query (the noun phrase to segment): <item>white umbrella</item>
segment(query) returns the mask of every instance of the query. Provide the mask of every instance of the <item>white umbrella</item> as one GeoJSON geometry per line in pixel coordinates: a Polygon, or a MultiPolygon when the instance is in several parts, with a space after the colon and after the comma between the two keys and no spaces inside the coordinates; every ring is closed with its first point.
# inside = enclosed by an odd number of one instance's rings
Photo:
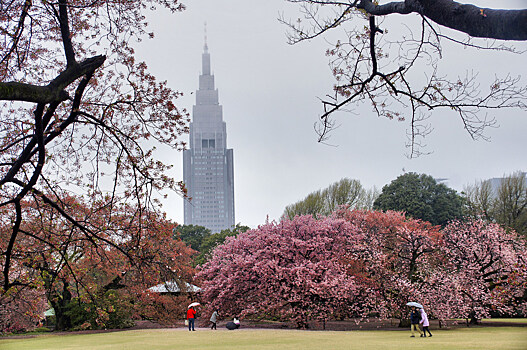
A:
{"type": "Polygon", "coordinates": [[[416,302],[409,302],[405,305],[410,306],[412,306],[423,309],[423,306],[420,304],[416,302]]]}
{"type": "Polygon", "coordinates": [[[189,308],[200,305],[200,303],[198,302],[194,302],[192,303],[187,307],[189,308]]]}

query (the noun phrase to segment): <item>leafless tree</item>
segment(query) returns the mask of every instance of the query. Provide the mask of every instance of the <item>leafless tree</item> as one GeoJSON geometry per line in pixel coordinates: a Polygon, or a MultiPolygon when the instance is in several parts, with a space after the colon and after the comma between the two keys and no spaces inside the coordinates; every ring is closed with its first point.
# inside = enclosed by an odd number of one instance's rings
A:
{"type": "Polygon", "coordinates": [[[503,77],[496,77],[487,87],[483,87],[477,72],[467,70],[465,75],[453,77],[439,65],[445,43],[452,43],[475,50],[494,50],[520,54],[524,52],[504,41],[527,41],[527,10],[494,10],[448,0],[410,0],[390,2],[365,0],[285,0],[299,5],[301,16],[298,20],[287,19],[282,14],[280,21],[289,27],[289,40],[291,44],[320,37],[328,37],[339,30],[339,38],[327,52],[336,82],[333,91],[322,100],[323,112],[320,117],[322,123],[315,125],[320,141],[326,141],[329,132],[336,126],[333,116],[336,111],[347,110],[368,101],[376,115],[409,123],[408,139],[409,157],[415,157],[425,152],[423,137],[432,132],[432,125],[428,120],[433,112],[444,110],[455,112],[461,120],[466,130],[473,139],[485,138],[484,129],[495,124],[495,119],[489,113],[497,109],[506,108],[526,109],[527,87],[519,75],[511,73],[503,77]],[[391,32],[395,20],[405,21],[411,15],[419,19],[421,23],[416,25],[403,23],[404,32],[398,28],[391,32]]]}

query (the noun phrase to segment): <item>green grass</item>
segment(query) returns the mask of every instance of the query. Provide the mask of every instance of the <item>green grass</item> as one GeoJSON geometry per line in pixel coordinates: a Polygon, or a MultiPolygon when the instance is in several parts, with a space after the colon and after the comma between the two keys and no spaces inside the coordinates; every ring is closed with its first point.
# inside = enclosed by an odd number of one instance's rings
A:
{"type": "Polygon", "coordinates": [[[128,350],[143,349],[151,350],[166,349],[285,349],[391,349],[475,349],[479,350],[492,349],[527,349],[527,327],[483,327],[481,328],[467,328],[448,330],[433,330],[433,338],[410,338],[410,331],[350,331],[344,332],[324,331],[262,330],[242,329],[233,331],[223,330],[213,331],[206,329],[200,329],[195,332],[189,332],[183,329],[139,330],[106,333],[61,335],[44,335],[33,338],[19,339],[0,338],[0,350],[47,349],[124,349],[128,350]]]}
{"type": "Polygon", "coordinates": [[[493,318],[491,319],[484,319],[483,318],[482,323],[497,322],[516,323],[526,323],[527,325],[527,318],[493,318]]]}

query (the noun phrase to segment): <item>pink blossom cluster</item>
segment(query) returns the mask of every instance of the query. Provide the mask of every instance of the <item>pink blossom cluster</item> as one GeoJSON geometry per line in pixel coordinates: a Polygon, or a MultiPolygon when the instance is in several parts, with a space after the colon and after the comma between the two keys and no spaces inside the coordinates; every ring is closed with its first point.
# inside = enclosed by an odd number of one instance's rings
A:
{"type": "Polygon", "coordinates": [[[45,300],[44,292],[37,288],[28,288],[12,287],[8,293],[4,293],[0,288],[0,334],[5,333],[13,333],[32,330],[39,326],[43,320],[45,311],[48,306],[45,300]]]}

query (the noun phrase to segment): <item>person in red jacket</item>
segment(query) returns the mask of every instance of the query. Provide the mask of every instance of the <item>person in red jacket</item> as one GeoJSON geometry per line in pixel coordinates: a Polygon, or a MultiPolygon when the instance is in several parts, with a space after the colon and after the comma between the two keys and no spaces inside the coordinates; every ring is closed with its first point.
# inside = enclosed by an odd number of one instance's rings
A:
{"type": "Polygon", "coordinates": [[[189,331],[195,331],[194,327],[196,315],[196,311],[195,311],[194,307],[190,307],[187,312],[187,316],[189,331]]]}

